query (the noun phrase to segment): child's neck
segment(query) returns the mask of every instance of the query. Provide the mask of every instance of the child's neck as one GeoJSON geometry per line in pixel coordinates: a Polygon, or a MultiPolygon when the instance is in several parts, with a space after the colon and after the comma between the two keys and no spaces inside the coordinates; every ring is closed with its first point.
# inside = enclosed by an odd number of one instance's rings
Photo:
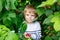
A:
{"type": "Polygon", "coordinates": [[[31,24],[35,22],[28,22],[26,21],[27,24],[31,24]]]}
{"type": "Polygon", "coordinates": [[[34,22],[28,22],[26,21],[27,24],[30,24],[34,22]]]}

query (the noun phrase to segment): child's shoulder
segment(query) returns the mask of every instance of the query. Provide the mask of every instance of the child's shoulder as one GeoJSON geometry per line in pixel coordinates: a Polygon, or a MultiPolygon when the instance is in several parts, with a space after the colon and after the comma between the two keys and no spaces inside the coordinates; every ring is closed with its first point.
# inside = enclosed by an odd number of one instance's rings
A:
{"type": "Polygon", "coordinates": [[[36,24],[41,24],[37,21],[33,22],[36,24]]]}

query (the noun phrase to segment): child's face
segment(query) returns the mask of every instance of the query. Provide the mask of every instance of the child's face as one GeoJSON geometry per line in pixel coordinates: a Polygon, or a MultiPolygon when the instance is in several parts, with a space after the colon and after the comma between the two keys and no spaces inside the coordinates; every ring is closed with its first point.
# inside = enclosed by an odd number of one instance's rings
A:
{"type": "Polygon", "coordinates": [[[32,23],[34,21],[35,17],[35,15],[34,10],[30,10],[26,11],[25,15],[25,19],[28,23],[32,23]]]}

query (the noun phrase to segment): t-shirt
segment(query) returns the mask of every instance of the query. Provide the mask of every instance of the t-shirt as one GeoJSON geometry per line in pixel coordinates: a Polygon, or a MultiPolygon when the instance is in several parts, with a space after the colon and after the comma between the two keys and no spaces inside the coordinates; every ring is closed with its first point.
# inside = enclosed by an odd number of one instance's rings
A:
{"type": "Polygon", "coordinates": [[[27,22],[27,27],[26,32],[30,34],[31,34],[31,38],[33,39],[37,39],[36,40],[41,38],[41,27],[39,22],[37,20],[36,22],[30,23],[28,24],[27,22]]]}

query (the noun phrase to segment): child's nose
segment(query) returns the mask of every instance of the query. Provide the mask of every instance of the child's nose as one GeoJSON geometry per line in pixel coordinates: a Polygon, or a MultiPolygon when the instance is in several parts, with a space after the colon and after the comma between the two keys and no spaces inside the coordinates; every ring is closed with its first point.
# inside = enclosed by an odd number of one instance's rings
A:
{"type": "Polygon", "coordinates": [[[29,17],[30,18],[31,18],[30,14],[29,17]]]}

